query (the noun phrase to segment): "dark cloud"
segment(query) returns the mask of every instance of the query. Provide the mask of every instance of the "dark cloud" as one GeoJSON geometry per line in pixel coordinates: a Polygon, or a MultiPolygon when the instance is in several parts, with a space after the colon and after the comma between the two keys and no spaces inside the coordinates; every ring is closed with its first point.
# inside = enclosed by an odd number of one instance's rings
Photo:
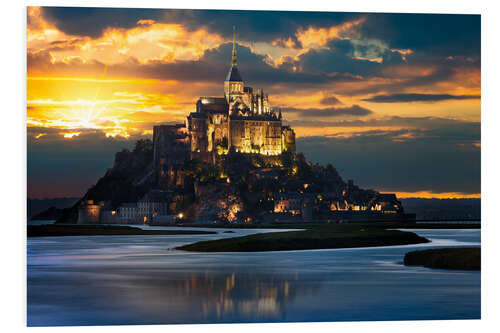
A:
{"type": "Polygon", "coordinates": [[[294,34],[300,28],[305,28],[311,25],[319,27],[326,27],[338,24],[359,16],[359,14],[353,13],[318,12],[270,11],[213,10],[169,9],[108,8],[62,7],[43,7],[43,13],[44,17],[55,23],[57,27],[66,33],[81,36],[99,37],[107,27],[128,28],[136,26],[137,21],[149,19],[164,23],[178,23],[192,31],[202,27],[226,37],[232,36],[232,29],[233,25],[237,26],[238,35],[240,40],[253,41],[271,41],[281,38],[295,38],[294,34]]]}
{"type": "MultiPolygon", "coordinates": [[[[79,7],[43,7],[42,12],[44,17],[52,22],[65,33],[81,36],[99,37],[107,27],[128,28],[136,26],[137,21],[150,19],[165,23],[180,23],[189,30],[195,30],[202,27],[226,37],[230,37],[232,33],[232,26],[236,24],[240,40],[253,41],[269,41],[292,38],[296,43],[295,34],[298,29],[310,27],[328,27],[361,17],[366,19],[360,28],[360,36],[369,39],[377,39],[386,42],[391,48],[417,50],[441,56],[460,55],[480,57],[480,44],[481,20],[480,15],[426,14],[316,12],[280,11],[202,10],[178,9],[97,8],[79,7]]],[[[363,47],[372,48],[373,45],[363,47]]]]}
{"type": "Polygon", "coordinates": [[[373,38],[382,40],[388,43],[392,49],[410,49],[435,55],[443,56],[460,55],[480,57],[481,47],[481,19],[480,15],[434,14],[406,14],[402,13],[388,14],[382,14],[375,13],[371,14],[367,14],[365,23],[361,26],[361,34],[367,38],[373,38]]]}
{"type": "MultiPolygon", "coordinates": [[[[43,15],[60,29],[73,35],[97,37],[107,27],[132,28],[140,19],[151,19],[160,22],[181,24],[190,31],[202,27],[227,37],[232,33],[232,25],[238,25],[239,39],[251,42],[285,40],[290,38],[297,44],[296,31],[310,27],[328,27],[361,17],[366,19],[350,39],[331,40],[323,49],[311,49],[296,58],[289,58],[277,68],[270,65],[266,56],[255,54],[245,47],[238,47],[240,69],[247,83],[266,87],[287,85],[290,89],[299,84],[302,89],[323,87],[336,88],[337,83],[348,81],[361,81],[373,78],[382,78],[389,82],[338,90],[337,95],[356,95],[384,93],[401,93],[410,88],[452,81],[459,72],[480,69],[480,17],[476,15],[366,14],[352,13],[252,11],[190,10],[60,7],[43,7],[43,15]],[[435,68],[428,75],[409,76],[399,71],[391,71],[391,67],[399,65],[417,68],[435,68]],[[400,50],[411,49],[412,53],[403,55],[400,50]],[[370,61],[376,58],[383,62],[370,61]]],[[[224,44],[214,49],[206,51],[199,61],[178,61],[174,63],[154,62],[142,64],[132,59],[127,63],[108,67],[108,73],[163,79],[181,79],[185,81],[213,82],[216,77],[223,77],[229,65],[231,45],[224,44]]],[[[38,56],[37,61],[45,60],[45,68],[57,71],[79,70],[83,73],[101,72],[104,65],[96,61],[79,64],[77,58],[70,64],[51,64],[49,59],[38,56]]],[[[74,42],[57,41],[52,48],[74,48],[74,42]]],[[[29,68],[36,62],[29,57],[29,68]]]]}
{"type": "Polygon", "coordinates": [[[320,104],[325,105],[336,105],[343,104],[337,97],[333,96],[327,96],[329,97],[325,97],[320,100],[320,104]]]}
{"type": "MultiPolygon", "coordinates": [[[[297,138],[297,150],[305,152],[307,157],[315,162],[324,163],[332,163],[345,179],[353,179],[363,187],[409,192],[418,191],[476,193],[480,193],[480,148],[476,146],[480,139],[480,129],[478,123],[472,123],[462,122],[458,124],[450,120],[448,126],[440,127],[434,124],[434,128],[422,129],[406,129],[391,131],[380,130],[356,133],[350,137],[313,137],[297,138]]],[[[448,122],[439,119],[437,123],[448,122]]]]}
{"type": "Polygon", "coordinates": [[[394,94],[378,95],[362,100],[365,101],[380,103],[395,103],[418,102],[435,102],[447,100],[462,100],[475,99],[479,99],[482,97],[479,95],[461,95],[439,94],[423,94],[412,93],[408,94],[394,94]]]}
{"type": "Polygon", "coordinates": [[[42,14],[44,18],[55,24],[58,29],[68,34],[80,36],[87,36],[95,38],[101,36],[103,32],[106,28],[131,28],[137,25],[137,21],[144,19],[152,19],[156,20],[163,19],[164,11],[157,9],[140,9],[118,8],[103,8],[81,7],[42,7],[42,14]]]}
{"type": "Polygon", "coordinates": [[[77,129],[81,134],[70,139],[65,139],[58,133],[69,131],[52,128],[28,127],[27,146],[27,171],[28,197],[36,197],[40,198],[47,197],[80,196],[103,175],[108,168],[112,167],[115,153],[125,148],[132,149],[135,142],[139,137],[132,137],[128,139],[107,137],[103,132],[90,129],[77,129]],[[35,140],[35,134],[45,133],[47,134],[35,140]]]}
{"type": "MultiPolygon", "coordinates": [[[[223,81],[230,66],[232,43],[225,43],[216,48],[206,50],[203,56],[198,61],[184,61],[170,62],[154,61],[144,64],[131,57],[127,63],[111,65],[107,66],[107,76],[112,77],[122,77],[147,78],[166,80],[179,80],[185,82],[200,82],[211,83],[223,81]]],[[[251,86],[268,88],[274,85],[281,86],[285,85],[303,88],[314,87],[331,83],[340,82],[360,81],[360,79],[349,74],[337,73],[326,74],[322,73],[294,72],[284,68],[276,68],[268,64],[265,56],[254,53],[247,47],[238,44],[238,65],[241,74],[246,83],[251,86]]],[[[49,72],[54,75],[70,75],[95,76],[102,75],[105,65],[97,61],[89,61],[85,62],[77,58],[68,63],[58,62],[52,63],[49,51],[37,51],[28,50],[27,61],[29,75],[49,72]]]]}
{"type": "Polygon", "coordinates": [[[302,55],[296,60],[294,65],[305,72],[318,73],[324,73],[328,74],[335,73],[347,74],[355,76],[359,75],[364,76],[372,76],[379,72],[382,65],[376,62],[367,60],[354,58],[354,47],[351,41],[347,40],[336,40],[329,43],[329,48],[317,49],[318,50],[312,49],[302,55]]]}
{"type": "Polygon", "coordinates": [[[350,116],[365,116],[373,113],[373,111],[367,109],[355,104],[355,105],[343,107],[334,107],[321,109],[317,108],[300,109],[298,108],[283,108],[284,112],[298,113],[302,117],[315,117],[322,118],[327,117],[350,116]]]}
{"type": "MultiPolygon", "coordinates": [[[[369,119],[365,120],[359,119],[334,121],[317,119],[304,119],[289,121],[288,123],[293,126],[314,127],[360,127],[358,128],[369,127],[386,128],[389,130],[392,128],[418,129],[426,131],[434,131],[439,130],[443,133],[449,133],[446,137],[452,140],[458,140],[463,137],[465,141],[475,142],[480,141],[481,123],[457,120],[453,119],[432,117],[404,117],[392,116],[394,117],[383,119],[369,119]]],[[[444,138],[441,134],[440,138],[444,138]]]]}

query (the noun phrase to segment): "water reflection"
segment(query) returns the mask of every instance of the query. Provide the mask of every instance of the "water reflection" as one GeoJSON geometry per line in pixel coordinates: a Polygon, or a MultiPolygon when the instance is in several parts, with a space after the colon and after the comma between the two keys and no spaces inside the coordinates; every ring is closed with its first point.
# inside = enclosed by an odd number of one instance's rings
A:
{"type": "MultiPolygon", "coordinates": [[[[28,322],[29,326],[48,325],[83,325],[251,322],[301,321],[394,320],[478,318],[480,314],[480,273],[472,272],[431,270],[419,267],[408,268],[400,264],[406,251],[425,245],[362,249],[292,251],[261,253],[192,253],[167,250],[179,244],[195,241],[207,236],[184,236],[116,236],[40,238],[28,240],[28,322]]],[[[479,231],[430,230],[421,232],[427,237],[441,240],[424,246],[461,245],[477,245],[480,237],[479,231]]],[[[215,238],[225,235],[210,235],[215,238]]]]}

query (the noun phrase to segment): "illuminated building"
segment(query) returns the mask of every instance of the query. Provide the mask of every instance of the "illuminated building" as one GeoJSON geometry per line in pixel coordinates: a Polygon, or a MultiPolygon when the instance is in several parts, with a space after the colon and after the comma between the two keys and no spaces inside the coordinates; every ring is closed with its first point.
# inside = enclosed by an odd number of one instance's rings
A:
{"type": "Polygon", "coordinates": [[[270,106],[269,97],[262,89],[255,90],[251,87],[245,85],[237,66],[236,41],[233,37],[233,46],[231,66],[224,82],[224,97],[200,97],[196,104],[196,110],[188,115],[185,124],[155,126],[153,131],[154,151],[154,162],[158,181],[164,180],[170,182],[179,178],[176,174],[181,164],[189,159],[197,159],[207,162],[214,162],[217,155],[227,154],[230,149],[240,153],[257,154],[268,156],[277,156],[286,151],[295,153],[295,134],[292,128],[282,125],[282,115],[280,110],[275,110],[270,106]]]}
{"type": "Polygon", "coordinates": [[[77,224],[94,224],[99,223],[101,210],[101,205],[95,204],[93,200],[85,200],[87,201],[82,201],[79,207],[78,212],[78,217],[77,224]]]}

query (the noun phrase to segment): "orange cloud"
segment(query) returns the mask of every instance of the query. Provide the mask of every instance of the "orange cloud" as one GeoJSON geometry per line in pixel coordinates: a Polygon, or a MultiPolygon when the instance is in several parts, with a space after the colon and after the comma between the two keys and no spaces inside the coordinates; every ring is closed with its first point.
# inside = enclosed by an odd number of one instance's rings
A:
{"type": "Polygon", "coordinates": [[[66,139],[71,139],[76,136],[78,136],[82,133],[78,132],[61,132],[60,134],[66,139]]]}
{"type": "Polygon", "coordinates": [[[129,29],[117,28],[107,28],[101,37],[95,39],[88,37],[71,36],[59,30],[49,22],[42,18],[39,7],[29,7],[28,12],[29,24],[27,30],[27,40],[28,50],[49,51],[53,61],[68,63],[77,60],[84,63],[91,61],[97,61],[108,64],[124,63],[133,59],[141,63],[146,63],[160,60],[164,62],[170,62],[178,60],[196,60],[208,49],[218,46],[226,40],[217,34],[211,33],[201,28],[194,31],[189,31],[179,24],[172,24],[158,23],[152,20],[138,20],[137,26],[129,29]]]}
{"type": "Polygon", "coordinates": [[[299,29],[296,35],[297,39],[301,44],[305,48],[316,48],[325,46],[329,41],[336,39],[348,39],[353,30],[361,25],[365,21],[364,17],[358,19],[333,26],[329,28],[316,28],[311,26],[306,29],[299,29]]]}

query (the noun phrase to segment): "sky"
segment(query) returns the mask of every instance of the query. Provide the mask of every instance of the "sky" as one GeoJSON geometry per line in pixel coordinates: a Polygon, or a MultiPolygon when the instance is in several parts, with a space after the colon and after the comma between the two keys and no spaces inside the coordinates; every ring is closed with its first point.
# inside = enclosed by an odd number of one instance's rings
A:
{"type": "Polygon", "coordinates": [[[268,92],[271,106],[281,108],[286,122],[294,128],[297,136],[297,149],[314,163],[332,163],[344,179],[353,179],[356,184],[383,192],[395,192],[400,197],[480,198],[481,122],[481,19],[479,15],[309,12],[190,10],[62,7],[27,7],[27,173],[28,197],[39,198],[81,196],[112,166],[115,152],[132,146],[137,139],[151,137],[154,124],[181,123],[194,109],[199,96],[223,96],[223,82],[231,63],[232,27],[236,25],[238,65],[245,84],[268,92]]]}

